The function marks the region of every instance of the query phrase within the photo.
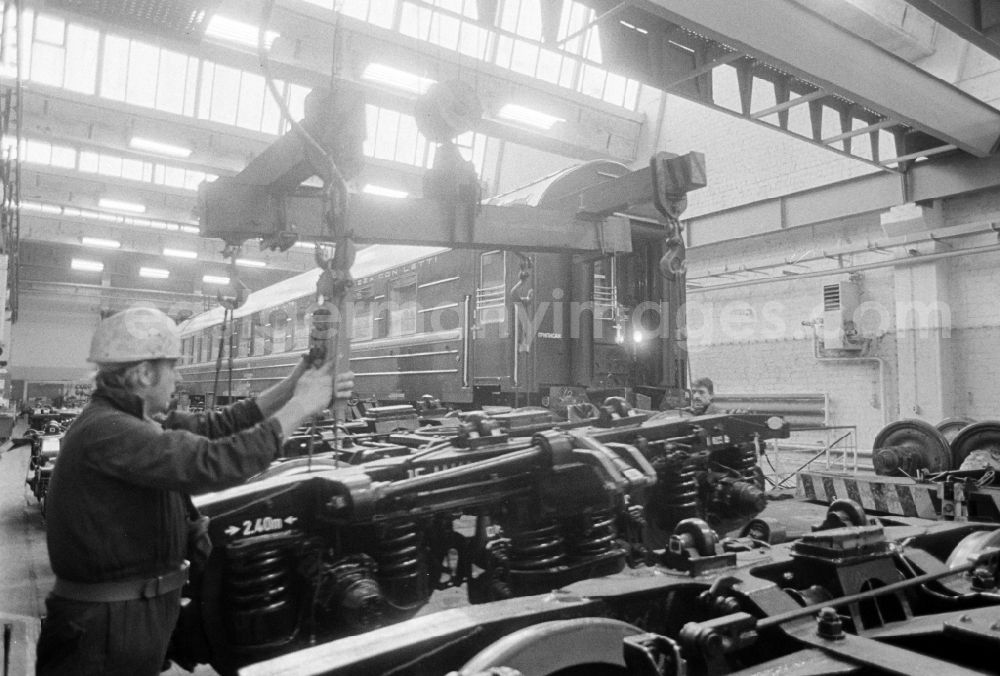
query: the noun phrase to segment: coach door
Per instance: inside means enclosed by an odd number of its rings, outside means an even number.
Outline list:
[[[507,295],[506,253],[502,249],[480,253],[478,282],[475,304],[475,322],[472,328],[475,345],[473,361],[473,386],[497,389],[510,377],[508,346],[509,326]]]

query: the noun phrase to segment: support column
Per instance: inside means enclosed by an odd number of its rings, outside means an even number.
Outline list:
[[[894,270],[894,298],[896,322],[899,418],[921,418],[933,424],[953,415],[955,410],[955,387],[952,364],[951,330],[952,326],[949,301],[950,265],[945,261],[900,264]],[[915,232],[931,230],[940,223],[940,208],[907,205],[906,211],[915,218],[882,223],[885,228],[905,232]],[[937,243],[914,249],[915,256],[942,250]]]

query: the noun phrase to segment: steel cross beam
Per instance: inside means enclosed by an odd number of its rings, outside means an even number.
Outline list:
[[[728,46],[834,94],[838,94],[887,118],[899,121],[945,143],[980,157],[992,154],[1000,140],[1000,111],[984,103],[834,24],[791,0],[768,0],[764,2],[721,0],[632,0],[631,6]]]
[[[903,0],[908,4],[919,10],[944,27],[996,58],[1000,58],[1000,3],[996,0]]]
[[[349,194],[345,228],[352,239],[360,243],[383,243],[577,253],[631,252],[631,222],[619,213],[631,207],[660,200],[681,201],[687,192],[706,185],[704,156],[694,152],[680,157],[660,152],[650,160],[667,180],[655,181],[650,167],[608,179],[569,197],[558,209],[523,206],[498,206],[444,199],[395,199],[358,193]],[[305,142],[295,130],[278,139],[234,177],[221,177],[199,187],[199,213],[202,236],[222,238],[228,245],[239,246],[247,239],[261,238],[267,246],[286,248],[293,240],[334,241],[333,233],[328,232],[321,192],[301,185],[319,171],[324,162],[314,144]],[[364,133],[364,100],[357,88],[347,85],[333,93],[315,92],[308,97],[302,127],[333,156],[339,166],[355,172],[363,160],[360,148]]]

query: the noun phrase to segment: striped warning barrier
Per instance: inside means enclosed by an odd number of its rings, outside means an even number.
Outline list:
[[[829,472],[804,471],[797,474],[796,497],[807,500],[822,502],[829,504],[838,499],[850,499],[862,505],[866,511],[905,516],[932,519],[939,519],[941,502],[938,496],[937,484],[919,484],[905,477],[891,477],[872,475],[848,475]]]

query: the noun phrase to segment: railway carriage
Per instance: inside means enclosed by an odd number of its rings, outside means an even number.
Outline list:
[[[655,401],[664,390],[683,387],[686,365],[677,330],[683,299],[683,285],[671,283],[658,273],[664,238],[658,227],[633,227],[633,253],[586,257],[568,254],[377,245],[360,250],[351,274],[354,279],[351,357],[359,398],[385,403],[417,401],[426,394],[458,407],[578,403],[582,398],[645,388]],[[315,286],[321,270],[315,269],[251,294],[225,327],[221,307],[195,317],[182,326],[182,388],[197,402],[215,403],[256,394],[286,375],[308,347],[311,316],[316,307]],[[626,166],[608,161],[594,161],[563,171],[489,201],[494,204],[518,203],[555,209],[572,202],[575,192],[626,173]]]

